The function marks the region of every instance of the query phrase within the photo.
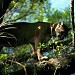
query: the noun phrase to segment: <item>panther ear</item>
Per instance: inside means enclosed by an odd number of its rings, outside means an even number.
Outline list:
[[[64,22],[62,21],[61,20],[60,25],[64,25]]]
[[[56,27],[55,26],[55,23],[51,23],[50,26],[52,28]]]

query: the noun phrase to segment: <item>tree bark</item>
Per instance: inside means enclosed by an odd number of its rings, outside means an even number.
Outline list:
[[[3,20],[3,16],[5,13],[9,5],[12,0],[4,0],[0,1],[0,24]]]
[[[75,48],[75,38],[74,40],[75,35],[74,22],[74,0],[70,0],[70,22],[72,30],[72,44]]]

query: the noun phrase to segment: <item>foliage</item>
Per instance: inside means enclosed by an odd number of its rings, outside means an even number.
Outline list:
[[[6,59],[5,58],[9,55],[5,54],[0,54],[0,60]]]
[[[48,47],[44,44],[46,43],[39,43],[39,47],[37,48],[41,48],[43,50],[45,48],[46,48]]]
[[[2,61],[2,63],[0,63],[0,65],[3,64],[5,66],[1,68],[3,69],[0,71],[4,74],[9,74],[13,72],[19,71],[20,70],[24,68],[19,65],[16,63],[20,63],[20,64],[25,66],[25,63],[29,64],[28,63],[28,59],[31,59],[30,54],[31,54],[29,48],[30,50],[30,46],[24,45],[23,46],[15,48],[13,53],[11,54],[6,55],[8,54],[1,54],[0,58]],[[62,42],[59,46],[58,44],[58,41],[53,42],[56,44],[56,48],[51,50],[50,51],[51,47],[48,52],[47,50],[45,50],[49,53],[48,56],[50,60],[51,58],[51,60],[50,64],[51,63],[53,59],[53,63],[51,64],[55,64],[55,66],[59,65],[54,63],[57,62],[54,60],[58,60],[56,61],[59,62],[60,66],[59,67],[63,66],[61,67],[64,67],[66,64],[67,66],[69,62],[66,58],[67,55],[71,53],[72,53],[73,49],[69,48],[67,48],[67,46],[62,44]],[[44,70],[44,67],[45,69],[44,64],[39,64],[36,66],[38,71],[42,69],[43,68]],[[36,64],[30,63],[31,61],[34,62],[32,59],[30,62],[29,60],[29,63],[34,65]],[[40,44],[44,46],[43,48],[46,47],[45,44]],[[36,62],[38,63],[39,62],[35,61]],[[12,61],[9,61],[10,60]]]
[[[19,70],[24,69],[25,71],[25,63],[30,56],[30,49],[29,51],[30,47],[29,45],[23,45],[23,46],[16,48],[10,48],[8,52],[8,48],[2,48],[5,50],[3,50],[5,54],[0,54],[0,61],[1,59],[0,63],[1,61],[2,63],[1,62],[0,65],[4,65],[3,66],[1,69],[2,74],[5,75],[10,74]],[[11,54],[10,53],[10,49],[13,50]],[[9,54],[6,54],[7,53]]]
[[[53,8],[51,8],[51,4],[50,1],[47,0],[42,3],[41,4],[40,0],[36,1],[38,0],[33,1],[29,0],[21,0],[23,1],[19,0],[20,1],[13,0],[10,5],[10,6],[7,11],[4,18],[4,22],[10,22],[23,21],[32,22],[41,21],[50,22],[48,23],[53,22],[58,22],[62,20],[69,24],[68,21],[69,23],[69,10],[70,9],[66,8],[62,11],[57,10]]]
[[[38,21],[45,21],[50,23],[53,22],[58,22],[64,20],[68,27],[69,25],[70,27],[69,22],[70,22],[69,18],[69,14],[70,10],[67,8],[66,8],[62,11],[57,10],[53,8],[51,8],[51,3],[46,0],[42,2],[39,1],[41,0],[12,0],[11,4],[10,5],[5,14],[4,18],[3,23],[7,23],[21,21],[35,22]],[[4,65],[3,66],[1,69],[1,71],[2,73],[7,75],[8,74],[12,72],[20,70],[24,68],[23,65],[24,67],[26,62],[27,64],[28,59],[31,59],[31,49],[30,45],[22,45],[22,46],[15,48],[5,48],[4,46],[3,50],[5,54],[0,54],[0,65]],[[63,43],[61,40],[61,42],[56,40],[53,38],[52,37],[48,43],[48,45],[44,43],[39,43],[40,46],[37,48],[41,48],[43,52],[44,50],[47,52],[43,53],[45,52],[42,53],[43,56],[47,56],[49,59],[53,58],[53,61],[55,57],[56,59],[60,60],[61,64],[61,66],[64,66],[64,64],[66,65],[68,64],[68,60],[67,62],[66,58],[68,55],[69,54],[73,52],[73,48],[69,46],[72,46],[68,44],[64,44],[64,40]],[[32,61],[32,65],[35,61],[37,62],[33,57],[33,60],[29,61],[31,63]],[[8,61],[8,60],[12,60],[13,61]],[[11,35],[7,35],[10,36],[11,38]],[[41,67],[45,68],[44,66]],[[71,37],[71,35],[68,36]],[[69,44],[71,42],[70,40]],[[21,64],[23,66],[20,66]],[[46,48],[49,47],[48,49]],[[68,42],[67,40],[66,42]],[[19,63],[20,65],[18,65]],[[41,69],[40,67],[39,69]]]

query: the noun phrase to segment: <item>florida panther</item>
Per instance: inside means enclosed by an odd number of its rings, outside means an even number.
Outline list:
[[[0,33],[3,33],[1,34],[0,35],[0,46],[9,46],[7,47],[13,46],[14,47],[19,46],[23,44],[27,44],[31,43],[33,45],[34,51],[33,49],[33,54],[36,53],[39,61],[40,59],[41,61],[42,56],[40,52],[40,49],[38,48],[40,41],[41,43],[44,42],[44,43],[48,42],[48,41],[51,37],[52,36],[57,37],[59,39],[63,39],[66,35],[67,37],[68,31],[68,27],[66,25],[65,26],[63,22],[57,23],[59,24],[53,24],[55,23],[52,24],[44,22],[29,23],[25,22],[18,22],[16,23],[7,24],[5,25],[0,27]]]

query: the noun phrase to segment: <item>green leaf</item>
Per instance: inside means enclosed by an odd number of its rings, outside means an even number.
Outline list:
[[[9,55],[5,54],[1,54],[0,57],[0,59],[3,59],[7,57]]]

